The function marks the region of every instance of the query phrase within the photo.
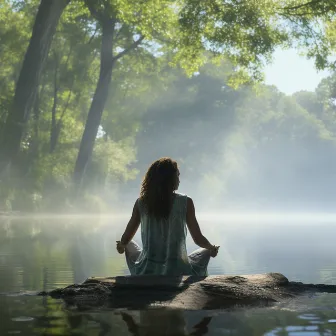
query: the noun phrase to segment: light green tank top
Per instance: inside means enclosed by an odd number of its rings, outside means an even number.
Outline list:
[[[186,249],[186,238],[187,232],[186,225],[187,195],[184,195],[176,193],[173,203],[172,209],[168,219],[157,219],[152,216],[147,216],[144,205],[139,198],[138,203],[141,219],[141,232],[143,249],[139,257],[133,266],[135,268],[130,270],[132,274],[138,275],[142,274],[163,275],[191,275],[194,273],[189,261]]]

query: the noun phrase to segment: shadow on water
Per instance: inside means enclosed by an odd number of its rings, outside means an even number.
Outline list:
[[[203,317],[198,323],[193,326],[191,332],[186,332],[186,322],[182,312],[175,310],[163,310],[161,311],[142,311],[139,313],[140,317],[139,323],[136,323],[133,316],[125,312],[121,312],[122,320],[126,323],[128,330],[132,335],[137,336],[143,334],[148,335],[157,335],[159,330],[164,330],[166,334],[185,336],[183,335],[191,335],[200,336],[208,334],[208,326],[213,317],[209,316]]]
[[[212,319],[212,316],[205,316],[189,330],[188,330],[185,317],[181,311],[175,310],[152,310],[147,311],[119,312],[115,316],[119,318],[120,327],[124,329],[125,334],[137,336],[143,335],[152,336],[160,334],[168,335],[185,336],[191,335],[198,336],[208,335],[208,326]],[[111,323],[103,319],[88,314],[86,315],[69,315],[67,318],[72,330],[75,330],[83,324],[93,322],[101,327],[99,335],[108,335],[115,331],[115,321]]]

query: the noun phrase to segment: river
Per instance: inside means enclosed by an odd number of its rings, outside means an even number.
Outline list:
[[[0,335],[20,334],[25,335],[221,335],[288,335],[295,336],[336,335],[336,294],[321,294],[311,298],[304,298],[293,306],[289,304],[266,308],[236,309],[228,311],[173,311],[161,310],[139,311],[113,311],[101,310],[81,312],[67,309],[60,300],[29,295],[30,291],[48,290],[82,281],[91,276],[112,276],[128,274],[124,257],[115,251],[115,241],[120,238],[127,220],[124,216],[98,217],[67,217],[42,216],[33,218],[0,218]],[[243,274],[273,272],[281,272],[291,280],[312,283],[336,284],[336,220],[333,216],[317,215],[280,216],[276,215],[262,216],[226,216],[203,214],[199,217],[201,228],[210,241],[221,246],[218,256],[210,261],[209,274]],[[196,247],[188,236],[187,248],[191,252]],[[141,241],[138,232],[134,240]]]

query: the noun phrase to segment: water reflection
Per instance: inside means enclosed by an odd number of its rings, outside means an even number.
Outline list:
[[[106,310],[94,311],[67,311],[60,301],[48,299],[42,303],[42,298],[37,297],[15,298],[5,298],[6,309],[1,308],[1,315],[0,334],[20,334],[29,336],[34,335],[99,335],[152,336],[156,335],[179,336],[223,335],[270,336],[299,336],[336,335],[335,309],[318,309],[306,307],[304,312],[298,312],[285,309],[261,309],[226,311],[196,311],[166,310],[162,309],[142,311],[110,311]]]
[[[158,331],[164,331],[165,336],[166,335],[187,336],[188,335],[202,336],[208,334],[208,326],[213,316],[205,316],[196,324],[192,327],[192,331],[188,331],[185,317],[182,311],[176,310],[168,310],[150,310],[138,312],[138,322],[135,321],[135,316],[125,312],[120,313],[122,319],[126,324],[131,335],[138,336],[142,335],[153,336],[158,334]]]
[[[66,222],[53,220],[45,221],[28,221],[20,219],[0,223],[0,292],[8,291],[50,289],[75,282],[81,282],[91,275],[99,275],[106,276],[116,274],[123,274],[125,270],[124,260],[114,251],[115,240],[110,228],[106,229],[103,222],[86,222],[81,219]]]
[[[161,310],[145,311],[71,311],[62,302],[45,297],[27,296],[0,296],[0,335],[10,334],[35,335],[208,335],[322,335],[336,334],[336,295],[323,295],[309,301],[310,309],[305,302],[297,313],[298,307],[293,311],[286,307],[229,312],[194,312]],[[125,223],[106,218],[41,219],[28,220],[23,218],[13,219],[0,219],[0,293],[16,293],[22,291],[48,290],[84,280],[91,276],[114,276],[128,273],[124,258],[115,251],[115,242],[122,233]],[[209,270],[210,274],[242,274],[277,271],[283,273],[291,279],[308,282],[336,284],[336,245],[334,241],[336,226],[331,223],[318,222],[314,225],[303,226],[302,223],[255,223],[244,222],[226,223],[218,220],[212,223],[202,222],[210,239],[221,246],[221,255],[211,261]],[[190,250],[195,248],[189,237],[188,246]],[[135,238],[140,241],[139,233]]]

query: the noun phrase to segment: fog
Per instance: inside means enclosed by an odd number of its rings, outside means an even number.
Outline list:
[[[129,213],[139,193],[141,181],[149,165],[155,160],[164,156],[170,156],[179,163],[181,184],[178,191],[192,197],[199,213],[235,214],[258,213],[295,213],[332,213],[334,209],[336,180],[335,137],[335,125],[333,91],[335,74],[322,81],[315,92],[299,92],[289,96],[282,93],[275,87],[260,84],[256,87],[244,86],[234,89],[226,85],[225,66],[206,65],[196,74],[189,79],[181,72],[172,69],[165,73],[165,87],[157,87],[151,78],[146,84],[154,90],[126,96],[121,89],[120,115],[112,108],[112,122],[124,126],[123,130],[118,126],[111,131],[111,120],[106,120],[101,124],[93,158],[86,171],[83,192],[90,198],[74,208],[67,192],[69,181],[66,173],[52,171],[51,176],[44,172],[43,188],[34,192],[28,184],[35,184],[41,176],[26,175],[19,180],[21,185],[28,186],[26,190],[38,200],[49,199],[49,204],[38,207],[37,212],[78,213],[87,212],[89,202],[89,213]],[[60,142],[60,149],[54,159],[61,170],[68,166],[67,153]],[[28,201],[24,198],[19,201],[12,197],[12,211],[34,210],[25,205]],[[100,149],[107,134],[111,134],[110,147]],[[33,168],[38,171],[45,162],[39,160]],[[140,75],[139,81],[142,86],[143,80]]]
[[[214,74],[213,66],[207,66],[199,74],[188,80],[182,77],[172,82],[169,89],[157,97],[156,102],[149,107],[142,121],[142,126],[135,138],[137,161],[134,166],[138,171],[136,178],[122,185],[120,191],[129,207],[138,195],[141,180],[151,162],[162,156],[170,156],[178,161],[181,171],[179,192],[187,194],[194,199],[197,209],[202,212],[278,212],[333,212],[335,199],[335,133],[334,116],[335,108],[332,92],[335,80],[333,76],[322,80],[315,92],[298,92],[290,96],[283,94],[275,87],[260,85],[257,90],[251,87],[242,87],[235,91],[225,85],[225,77]]]
[[[109,38],[119,38],[115,45],[102,45],[109,39],[101,39],[101,27],[89,16],[81,18],[83,25],[78,27],[75,4],[58,8],[60,21],[47,19],[55,25],[55,36],[51,29],[39,58],[34,57],[40,36],[30,32],[34,23],[39,24],[38,2],[29,3],[6,1],[1,10],[8,21],[17,23],[17,29],[12,29],[3,21],[0,39],[6,47],[0,50],[1,63],[0,130],[0,212],[71,214],[112,214],[130,212],[139,192],[142,179],[151,163],[160,157],[169,156],[178,162],[181,174],[180,192],[192,197],[199,213],[295,213],[334,212],[336,179],[335,138],[336,133],[335,120],[336,76],[334,72],[321,81],[314,92],[303,91],[287,95],[274,86],[265,85],[260,76],[264,70],[261,64],[255,65],[258,71],[240,74],[238,65],[233,66],[229,55],[215,56],[207,50],[202,51],[202,62],[198,59],[190,60],[181,45],[181,62],[174,63],[175,46],[159,44],[154,37],[150,41],[136,40],[139,36],[131,33],[135,44],[130,45],[129,35],[124,33],[121,23],[117,23]],[[100,57],[101,49],[106,53],[107,64]],[[191,66],[198,61],[199,66]]]

